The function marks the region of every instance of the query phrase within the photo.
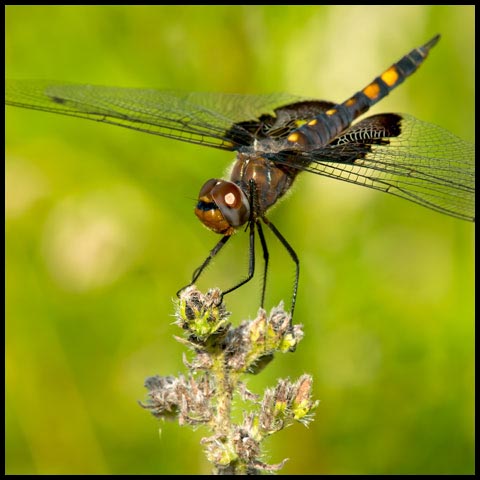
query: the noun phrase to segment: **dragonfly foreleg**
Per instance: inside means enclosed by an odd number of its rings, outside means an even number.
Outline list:
[[[210,252],[208,256],[205,260],[194,272],[192,277],[192,281],[187,285],[178,290],[176,294],[178,298],[183,290],[191,286],[196,282],[199,277],[212,260],[218,253],[231,237],[231,235],[224,235],[221,239]]]

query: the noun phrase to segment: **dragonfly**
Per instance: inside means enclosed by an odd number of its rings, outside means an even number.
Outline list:
[[[409,115],[396,113],[380,113],[356,120],[416,71],[440,39],[438,34],[429,41],[406,54],[367,85],[342,103],[304,98],[286,94],[244,95],[212,93],[191,93],[153,89],[138,89],[31,80],[6,80],[6,105],[72,116],[120,126],[189,143],[206,146],[237,153],[228,179],[211,178],[201,187],[194,212],[203,224],[221,237],[204,261],[194,272],[190,283],[178,291],[177,295],[195,283],[213,259],[239,229],[249,231],[249,264],[246,276],[230,288],[223,290],[222,297],[252,280],[255,270],[255,246],[257,233],[263,253],[263,280],[260,305],[264,305],[269,257],[268,247],[262,224],[271,230],[285,248],[295,265],[295,271],[290,312],[293,318],[299,283],[300,263],[297,253],[266,215],[269,209],[287,193],[299,173],[304,171],[381,191],[410,201],[449,216],[474,222],[475,212],[474,197],[475,189],[474,144],[464,141],[441,127],[421,121]]]

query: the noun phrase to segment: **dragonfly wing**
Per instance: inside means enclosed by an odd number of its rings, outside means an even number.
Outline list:
[[[187,142],[201,144],[227,150],[235,150],[244,145],[251,145],[255,138],[251,132],[237,125],[242,122],[249,121],[254,124],[262,114],[274,115],[275,108],[298,100],[298,97],[284,94],[260,95],[240,95],[230,94],[188,93],[147,89],[124,88],[24,80],[6,80],[6,104],[16,106],[79,117],[116,125]]]
[[[449,215],[474,222],[475,212],[475,145],[464,141],[442,128],[419,120],[411,116],[402,114],[383,114],[370,117],[354,125],[328,145],[308,152],[297,153],[287,152],[278,155],[276,161],[302,170],[383,191]]]

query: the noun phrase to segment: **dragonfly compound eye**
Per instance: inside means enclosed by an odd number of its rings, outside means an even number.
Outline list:
[[[246,195],[239,186],[232,182],[223,180],[211,179],[204,184],[199,194],[199,199],[195,209],[195,214],[206,227],[217,233],[228,235],[232,234],[235,228],[244,224],[248,221],[250,214],[250,207],[248,199]]]

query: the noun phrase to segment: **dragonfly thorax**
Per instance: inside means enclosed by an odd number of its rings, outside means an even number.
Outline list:
[[[267,158],[256,153],[239,153],[231,171],[230,178],[231,182],[241,186],[246,191],[250,191],[250,185],[253,180],[255,188],[254,203],[254,216],[261,216],[289,190],[299,170],[291,168],[285,165],[278,164]]]

